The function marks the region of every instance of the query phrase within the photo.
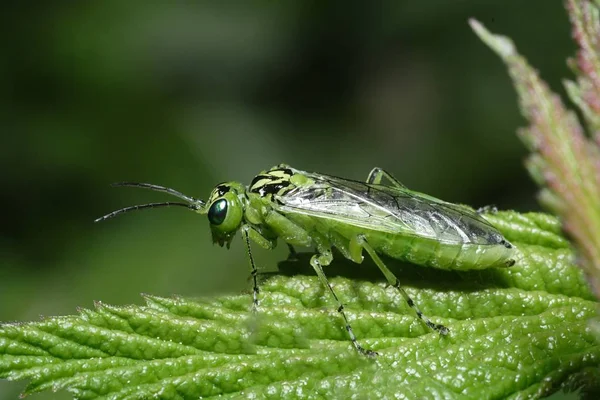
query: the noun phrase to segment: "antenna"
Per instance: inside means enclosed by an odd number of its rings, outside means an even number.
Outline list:
[[[185,195],[182,193],[173,189],[157,185],[147,183],[127,182],[112,183],[111,186],[116,187],[137,187],[165,193],[175,196],[190,203],[195,203],[200,205],[204,205],[206,203],[204,201]]]
[[[193,198],[173,189],[157,185],[147,183],[127,182],[121,182],[110,184],[114,187],[137,187],[165,193],[172,195],[186,201],[186,203],[180,202],[169,202],[151,203],[126,207],[112,212],[94,220],[94,222],[100,222],[114,217],[118,215],[132,211],[154,208],[175,206],[184,207],[196,211],[200,210],[206,203],[202,200]]]
[[[151,203],[126,207],[112,212],[94,220],[94,222],[98,222],[106,220],[114,217],[120,214],[132,211],[154,208],[175,206],[179,206],[188,208],[195,211],[199,209],[199,207],[195,205],[185,203],[177,202],[163,202],[161,203]]]

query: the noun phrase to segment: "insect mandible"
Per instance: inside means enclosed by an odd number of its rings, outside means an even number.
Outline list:
[[[145,183],[122,182],[113,185],[144,188],[169,194],[179,198],[185,202],[166,202],[137,205],[117,210],[97,219],[101,221],[129,211],[170,206],[180,206],[208,216],[213,242],[229,246],[236,233],[240,230],[247,247],[253,283],[253,311],[258,305],[259,288],[257,279],[258,271],[250,247],[251,240],[266,249],[273,249],[280,238],[291,246],[312,246],[317,250],[309,262],[337,303],[337,310],[342,316],[350,339],[357,352],[367,356],[376,356],[376,352],[361,346],[352,330],[342,304],[322,269],[333,260],[332,247],[336,247],[343,256],[357,263],[363,261],[363,250],[367,252],[392,287],[396,288],[416,314],[428,327],[446,336],[449,328],[428,319],[401,286],[399,280],[382,261],[379,254],[425,266],[447,269],[477,269],[512,266],[514,246],[505,239],[501,233],[474,210],[466,206],[448,203],[425,194],[409,190],[390,174],[380,168],[373,168],[365,183],[317,173],[302,172],[283,163],[257,175],[248,186],[235,182],[221,183],[214,188],[207,201],[196,199],[169,188]]]

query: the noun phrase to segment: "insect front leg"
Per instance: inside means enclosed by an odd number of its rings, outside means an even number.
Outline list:
[[[314,255],[311,259],[310,264],[313,267],[322,283],[328,288],[336,301],[338,306],[337,310],[343,317],[345,324],[345,328],[347,331],[351,341],[357,351],[361,354],[372,358],[378,354],[374,351],[363,348],[358,342],[344,311],[344,307],[325,275],[321,266],[326,266],[330,264],[333,258],[331,250],[327,250]]]
[[[390,182],[392,187],[405,188],[407,187],[404,185],[389,173],[381,168],[380,167],[376,167],[371,170],[368,176],[366,182],[370,184],[381,184],[382,179],[385,178]]]
[[[250,243],[250,239],[265,249],[274,249],[276,242],[263,236],[255,229],[249,225],[244,225],[241,229],[244,240],[245,241],[250,262],[251,272],[251,276],[253,280],[253,302],[252,311],[255,312],[258,306],[258,296],[259,292],[258,279],[258,271],[252,255]]]
[[[385,276],[390,285],[394,286],[400,293],[402,295],[409,306],[414,309],[417,315],[427,326],[443,335],[447,335],[449,331],[448,328],[440,324],[436,324],[430,321],[422,312],[402,287],[399,280],[389,269],[383,262],[379,256],[366,240],[366,238],[362,235],[358,235],[350,241],[350,251],[354,260],[362,260],[362,249],[365,249]]]

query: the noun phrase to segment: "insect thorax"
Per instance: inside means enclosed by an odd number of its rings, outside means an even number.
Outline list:
[[[274,196],[282,196],[295,188],[295,185],[292,183],[291,179],[295,172],[287,166],[278,166],[257,175],[252,181],[248,188],[249,192],[257,194],[262,197],[266,197],[270,195]]]

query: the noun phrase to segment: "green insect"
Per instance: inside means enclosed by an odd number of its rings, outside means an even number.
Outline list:
[[[129,211],[168,206],[182,206],[202,214],[207,214],[214,242],[228,247],[236,233],[240,230],[247,247],[253,281],[253,310],[258,306],[259,289],[257,279],[258,272],[250,247],[250,240],[267,249],[273,249],[280,238],[290,246],[311,246],[317,249],[310,262],[321,281],[330,292],[337,303],[337,311],[342,315],[350,340],[358,352],[367,356],[376,356],[376,352],[363,348],[356,339],[340,301],[322,269],[332,262],[332,247],[336,248],[347,258],[357,263],[363,262],[363,249],[367,252],[382,272],[389,283],[397,289],[417,315],[427,326],[443,335],[448,334],[448,328],[430,321],[419,309],[401,286],[400,282],[380,258],[379,254],[431,267],[453,269],[477,269],[512,266],[516,261],[512,258],[514,248],[501,233],[475,211],[466,206],[452,204],[408,189],[387,172],[379,168],[373,168],[365,183],[322,174],[306,172],[281,164],[257,175],[248,187],[236,182],[221,183],[214,188],[207,201],[192,198],[170,188],[144,183],[118,183],[114,185],[146,188],[176,196],[186,202],[167,202],[138,205],[117,210],[96,220],[101,221]]]

